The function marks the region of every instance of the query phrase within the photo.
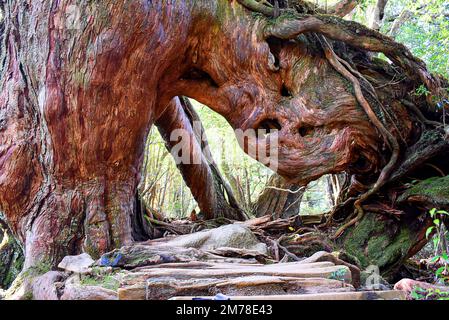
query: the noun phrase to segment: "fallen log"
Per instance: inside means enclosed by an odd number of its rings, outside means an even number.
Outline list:
[[[130,270],[135,268],[153,265],[158,265],[170,263],[185,263],[202,261],[215,262],[241,263],[250,264],[258,263],[255,259],[233,258],[220,256],[207,251],[200,250],[193,248],[174,247],[164,245],[158,246],[138,245],[134,245],[121,248],[104,255],[101,258],[96,264],[102,267],[117,267]]]
[[[337,266],[330,262],[303,263],[299,262],[266,265],[258,264],[250,265],[246,264],[218,263],[204,262],[199,264],[195,262],[186,263],[144,267],[124,273],[122,277],[118,291],[118,297],[122,300],[163,300],[182,295],[215,295],[219,293],[227,295],[275,295],[324,292],[347,291],[353,290],[351,270],[345,266]]]
[[[334,254],[322,251],[323,252],[318,252],[311,256],[312,257],[307,258],[302,261],[301,262],[305,264],[308,263],[325,262],[323,261],[331,262],[336,265],[342,265],[346,266],[351,270],[352,276],[352,280],[353,284],[356,288],[360,286],[360,277],[361,273],[360,269],[356,266],[340,259],[336,256]]]

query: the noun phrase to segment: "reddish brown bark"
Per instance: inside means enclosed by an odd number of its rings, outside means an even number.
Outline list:
[[[377,180],[380,171],[389,161],[392,151],[367,114],[367,109],[360,106],[360,94],[364,95],[381,123],[400,144],[399,156],[403,157],[419,138],[425,127],[417,113],[408,109],[406,100],[434,120],[439,120],[439,113],[429,113],[433,104],[411,94],[421,83],[427,85],[433,96],[439,97],[440,81],[427,72],[424,63],[412,57],[406,48],[360,25],[325,15],[300,13],[296,14],[270,9],[269,15],[282,15],[276,19],[253,14],[235,0],[111,1],[93,2],[64,0],[50,3],[20,0],[5,3],[5,35],[3,43],[0,103],[0,209],[4,211],[12,230],[26,246],[26,268],[43,261],[55,265],[63,256],[85,250],[96,256],[108,250],[132,242],[131,222],[145,139],[151,125],[162,116],[175,96],[187,96],[198,100],[225,117],[235,129],[260,129],[270,123],[279,129],[276,135],[279,139],[279,173],[291,183],[303,185],[325,174],[346,171],[367,186]],[[332,51],[348,61],[344,68],[357,79],[352,82],[337,69],[338,61],[325,54]],[[383,51],[401,70],[366,55],[364,50]],[[69,12],[78,10],[81,17],[78,27],[73,29]],[[323,35],[332,40],[332,47],[324,47]],[[258,137],[254,143],[261,145],[272,138]],[[356,80],[361,83],[358,97],[354,92]],[[418,160],[408,166],[416,170]],[[387,192],[386,197],[389,201],[395,197]],[[401,178],[412,172],[407,168]],[[442,139],[437,134],[432,142]]]

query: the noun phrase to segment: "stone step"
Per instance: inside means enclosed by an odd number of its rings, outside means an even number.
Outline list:
[[[235,267],[198,269],[182,268],[163,268],[163,265],[159,268],[152,268],[129,273],[123,279],[124,283],[131,282],[141,282],[151,278],[171,277],[180,279],[203,278],[228,278],[257,275],[293,277],[302,278],[322,278],[339,280],[347,283],[351,283],[351,273],[348,267],[340,265],[339,267],[327,262],[321,262],[307,265],[291,264],[284,266],[280,263],[274,267],[269,265],[265,266]]]
[[[247,276],[242,277],[227,279],[208,278],[180,279],[164,277],[160,278],[151,278],[145,283],[137,283],[133,285],[123,287],[118,289],[118,295],[120,300],[166,300],[175,296],[210,295],[220,294],[238,296],[277,295],[293,294],[333,292],[346,291],[353,291],[354,287],[352,285],[336,280],[320,278],[302,278],[288,277],[266,276]]]
[[[406,293],[398,290],[392,290],[388,291],[381,291],[347,292],[340,292],[322,293],[308,294],[286,295],[240,296],[229,296],[230,300],[265,300],[269,301],[276,300],[406,300]],[[199,299],[212,300],[215,298],[211,296],[204,296],[200,297],[196,296],[182,296],[180,297],[174,297],[169,300],[188,300]]]
[[[158,299],[163,300],[176,296],[209,295],[215,295],[219,293],[237,296],[272,295],[327,292],[355,290],[352,284],[352,276],[351,271],[347,266],[334,264],[330,262],[296,262],[266,265],[257,264],[253,265],[229,263],[180,263],[177,268],[175,263],[165,268],[164,264],[136,270],[127,273],[122,277],[118,291],[119,299],[126,300]]]

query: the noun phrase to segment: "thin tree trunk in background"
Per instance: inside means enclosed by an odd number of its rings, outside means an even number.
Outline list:
[[[229,165],[226,160],[225,150],[223,147],[221,150],[221,165],[222,171],[224,176],[228,182],[233,194],[234,194],[238,203],[241,204],[245,203],[245,199],[242,195],[241,190],[238,179],[239,178],[234,176]]]
[[[399,35],[400,29],[407,21],[413,17],[413,13],[409,10],[405,9],[401,13],[397,19],[395,19],[389,32],[389,36],[394,39]]]
[[[266,187],[257,200],[254,207],[254,212],[257,217],[260,217],[266,215],[271,215],[273,219],[286,218],[299,215],[301,202],[305,189],[293,184],[287,183],[283,178],[276,174],[273,174],[269,180]],[[290,190],[288,191],[282,191],[284,190]]]
[[[385,9],[388,2],[388,0],[377,0],[376,6],[375,6],[372,18],[371,19],[370,27],[375,30],[378,31],[381,29],[383,21],[385,14]]]
[[[180,187],[181,203],[180,214],[179,218],[183,217],[185,212],[184,211],[184,185],[182,184],[181,183]]]
[[[327,184],[329,196],[332,204],[332,206],[336,206],[338,203],[338,199],[340,195],[341,189],[339,178],[339,175],[329,175],[327,178]]]
[[[180,99],[176,98],[170,104],[161,118],[157,120],[156,124],[170,151],[179,141],[171,141],[171,135],[174,130],[182,129],[189,133],[190,137],[189,141],[190,159],[192,163],[196,159],[201,160],[199,164],[194,163],[190,164],[180,163],[178,167],[188,187],[189,187],[203,214],[205,219],[211,219],[219,217],[224,217],[237,220],[245,220],[246,216],[240,207],[229,187],[222,177],[210,153],[205,135],[205,131],[197,114],[190,102],[184,98]]]
[[[250,180],[251,178],[248,171],[248,167],[246,161],[245,164],[244,170],[245,176],[245,190],[247,202],[246,201],[246,206],[247,208],[251,208],[253,205],[251,197],[251,189]]]
[[[170,172],[167,172],[164,183],[164,187],[163,188],[161,200],[159,204],[157,209],[160,210],[165,202],[165,198],[166,196],[167,190],[169,179],[171,176]]]

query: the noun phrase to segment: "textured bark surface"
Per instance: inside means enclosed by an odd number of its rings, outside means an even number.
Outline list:
[[[146,136],[151,125],[164,114],[175,96],[187,96],[207,105],[225,117],[233,128],[245,130],[274,126],[279,143],[278,173],[292,183],[303,185],[325,174],[345,171],[354,177],[348,196],[359,196],[379,180],[382,187],[386,182],[385,176],[399,164],[390,161],[393,153],[400,162],[432,124],[421,120],[424,116],[439,122],[441,114],[433,108],[441,88],[441,80],[429,74],[424,63],[413,57],[405,47],[358,24],[320,13],[313,13],[298,2],[294,11],[268,7],[266,16],[254,13],[233,0],[78,1],[67,0],[47,2],[19,0],[6,2],[2,54],[0,105],[0,208],[4,213],[12,230],[25,247],[25,268],[42,263],[55,266],[65,255],[87,251],[95,257],[113,248],[132,243],[131,218],[136,207],[135,198]],[[402,192],[400,185],[390,185],[373,201],[394,204],[397,194]],[[407,168],[401,174],[401,184],[424,165],[421,157],[412,156]],[[386,209],[387,218],[400,228],[408,218],[420,222],[417,212],[400,207],[407,219],[397,222]],[[442,152],[423,162],[439,166],[445,173],[449,171]],[[383,51],[397,66],[372,58],[365,51]],[[250,140],[243,148],[247,151],[250,144],[270,145],[273,135]],[[432,92],[427,98],[414,96],[415,89],[423,83]],[[438,127],[428,141],[433,144],[445,139],[444,131]],[[434,170],[420,170],[423,179],[436,175]],[[81,18],[73,25],[73,9],[77,9]],[[410,252],[404,249],[395,259],[404,259]],[[420,234],[427,223],[420,223],[416,233]],[[343,210],[339,213],[350,217],[353,213]]]

